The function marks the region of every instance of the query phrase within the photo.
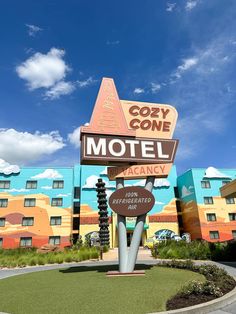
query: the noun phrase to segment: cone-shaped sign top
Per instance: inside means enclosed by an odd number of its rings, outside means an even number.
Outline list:
[[[92,133],[101,134],[114,135],[135,136],[135,131],[128,128],[127,124],[121,105],[116,89],[113,79],[109,78],[103,78],[92,115],[89,126],[81,127],[81,133]]]

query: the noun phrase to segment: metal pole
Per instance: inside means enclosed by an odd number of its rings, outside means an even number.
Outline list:
[[[141,239],[142,233],[144,229],[144,226],[146,218],[146,214],[137,217],[136,224],[133,235],[129,252],[128,257],[126,272],[133,272],[135,265],[137,257],[139,246]],[[148,177],[146,181],[145,188],[147,190],[151,192],[155,181],[155,177]]]
[[[119,272],[126,272],[127,258],[127,241],[126,222],[126,217],[118,214],[117,216],[118,226],[118,240],[119,244],[118,248],[119,264]],[[123,188],[124,186],[124,179],[122,178],[117,178],[116,181],[116,186],[117,190]]]

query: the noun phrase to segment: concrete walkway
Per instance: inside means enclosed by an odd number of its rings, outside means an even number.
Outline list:
[[[0,269],[0,279],[2,279],[18,275],[41,271],[66,268],[71,267],[85,266],[88,267],[111,265],[118,265],[118,249],[113,249],[103,255],[103,261],[92,260],[90,261],[86,261],[78,263],[66,263],[58,265],[35,266],[15,269]],[[150,250],[146,250],[140,247],[136,264],[154,265],[158,264],[159,260],[154,259],[151,255]],[[235,277],[236,277],[236,262],[230,263],[219,263],[207,261],[197,262],[198,264],[204,263],[211,263],[215,264],[220,267],[225,269],[228,273]],[[234,303],[228,306],[222,308],[216,311],[210,312],[208,314],[236,314],[236,301]]]
[[[151,252],[151,250],[147,249],[145,249],[141,247],[142,248],[139,248],[137,260],[139,261],[146,260],[144,261],[151,260],[156,260],[152,257]],[[118,264],[118,248],[113,248],[115,249],[110,249],[109,252],[103,254],[103,260],[106,261],[116,261]]]

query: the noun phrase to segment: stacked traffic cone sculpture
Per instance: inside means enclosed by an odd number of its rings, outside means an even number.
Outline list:
[[[110,242],[109,239],[109,225],[108,220],[109,220],[107,207],[107,200],[106,196],[107,196],[106,192],[105,183],[101,180],[103,179],[98,179],[98,183],[96,183],[97,189],[96,188],[97,194],[98,203],[99,213],[98,211],[99,217],[99,225],[100,229],[99,233],[100,239],[100,245],[102,246],[107,245],[108,247]]]

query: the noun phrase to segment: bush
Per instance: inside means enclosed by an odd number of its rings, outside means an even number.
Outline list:
[[[103,253],[105,253],[109,251],[109,246],[108,245],[104,245],[103,248]]]
[[[37,259],[35,258],[33,258],[29,260],[29,264],[30,266],[34,266],[37,265]]]
[[[188,296],[193,294],[195,295],[199,294],[204,295],[211,295],[215,297],[219,297],[228,292],[232,290],[236,285],[234,278],[229,275],[224,269],[220,268],[215,265],[209,265],[205,264],[201,265],[196,265],[190,260],[184,261],[180,261],[172,260],[170,261],[162,261],[158,266],[175,268],[186,269],[199,273],[205,276],[206,280],[205,282],[193,281],[185,285],[182,289],[177,295],[181,297]]]
[[[207,295],[211,295],[215,297],[219,297],[223,295],[219,287],[216,286],[215,283],[208,280],[207,280],[204,282],[197,281],[193,280],[194,281],[191,281],[183,287],[179,293],[179,295],[183,295],[188,296],[192,294],[198,295],[201,294]]]
[[[37,260],[37,264],[40,265],[45,265],[45,258],[44,260],[43,256],[39,256]]]
[[[67,254],[64,259],[65,262],[72,262],[73,260],[72,255],[68,254]]]
[[[62,264],[63,262],[63,257],[61,255],[57,255],[55,258],[55,263]]]
[[[17,267],[15,266],[23,267],[28,265],[31,266],[39,265],[52,264],[56,263],[60,264],[64,262],[74,262],[72,261],[78,262],[92,258],[98,258],[99,254],[98,249],[94,247],[90,248],[82,247],[78,250],[70,249],[66,249],[62,252],[50,252],[43,254],[37,253],[35,248],[25,249],[20,248],[14,249],[9,249],[5,250],[0,248],[0,267]]]
[[[157,257],[165,259],[197,259],[204,260],[209,259],[211,258],[211,254],[209,246],[207,242],[205,241],[193,241],[189,243],[182,241],[177,242],[175,241],[165,241],[167,242],[162,242],[155,245],[153,250],[152,251],[152,256]]]
[[[219,261],[236,261],[236,241],[234,240],[230,241],[221,243],[218,242],[209,244],[210,250],[211,250],[212,260]]]

